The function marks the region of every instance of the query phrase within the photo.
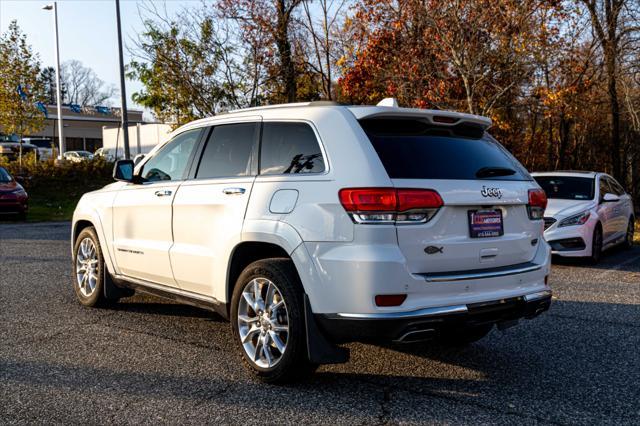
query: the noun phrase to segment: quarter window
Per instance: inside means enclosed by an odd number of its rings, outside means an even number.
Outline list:
[[[262,140],[260,162],[260,173],[265,175],[286,174],[297,174],[320,173],[325,171],[325,164],[319,144],[311,127],[305,123],[278,123],[268,122],[263,124]]]
[[[181,180],[185,178],[186,171],[190,156],[198,140],[201,130],[197,129],[182,133],[177,136],[170,142],[159,150],[144,166],[142,172],[142,178],[146,181],[164,181]]]
[[[212,178],[223,177],[246,176],[251,174],[251,155],[256,140],[258,127],[257,123],[239,123],[237,124],[215,126],[209,137],[206,145],[196,174],[196,178]]]
[[[605,177],[601,177],[600,180],[600,184],[599,186],[600,190],[600,194],[599,195],[601,201],[606,193],[613,193],[607,178]]]

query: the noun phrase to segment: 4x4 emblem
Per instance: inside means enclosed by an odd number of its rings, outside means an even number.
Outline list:
[[[430,254],[428,255],[439,253],[443,253],[443,247],[431,246],[429,246],[424,249],[425,253]]]
[[[487,188],[487,187],[483,185],[481,192],[482,197],[495,197],[500,199],[502,197],[502,193],[501,189],[497,188]]]

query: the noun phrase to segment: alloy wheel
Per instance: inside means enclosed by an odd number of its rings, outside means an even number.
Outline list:
[[[238,312],[237,317],[239,336],[246,354],[255,365],[261,368],[272,368],[281,360],[286,351],[289,337],[289,317],[286,304],[281,292],[273,282],[265,278],[255,278],[245,286],[238,304]]]
[[[98,263],[99,265],[98,255],[94,241],[90,238],[87,237],[82,240],[78,248],[76,255],[76,281],[80,291],[83,296],[88,297],[92,295],[96,288],[98,283]]]

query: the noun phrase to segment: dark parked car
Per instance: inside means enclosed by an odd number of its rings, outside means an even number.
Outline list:
[[[0,142],[0,155],[7,157],[10,161],[14,161],[18,159],[20,151],[20,143],[16,142]],[[23,142],[22,145],[22,155],[25,156],[30,153],[35,153],[37,159],[39,156],[38,146],[29,143]]]
[[[9,174],[7,170],[0,166],[0,216],[8,214],[16,215],[21,219],[25,219],[28,211],[28,195],[22,186]]]

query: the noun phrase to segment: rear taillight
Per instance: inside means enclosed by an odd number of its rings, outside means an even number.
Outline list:
[[[547,204],[547,200],[546,193],[541,189],[530,189],[528,192],[528,203],[527,207],[530,220],[535,220],[542,219],[544,214],[545,209]]]
[[[399,306],[406,300],[407,296],[406,294],[395,294],[391,295],[375,295],[375,301],[376,305],[380,307],[384,307]]]
[[[339,191],[340,201],[355,223],[368,223],[373,224],[388,223],[407,224],[428,222],[443,204],[442,198],[436,191],[427,189],[366,188],[347,188]]]

